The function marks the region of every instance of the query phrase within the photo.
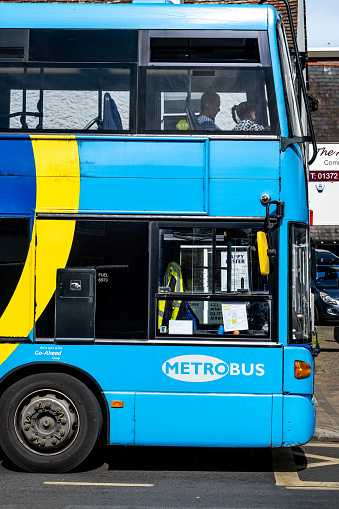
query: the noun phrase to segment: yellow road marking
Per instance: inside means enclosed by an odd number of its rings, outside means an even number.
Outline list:
[[[338,490],[339,488],[337,487],[328,487],[322,486],[324,487],[313,486],[315,487],[309,486],[286,486],[286,489],[293,490],[304,490],[302,489],[309,490],[314,490],[331,491]]]
[[[276,485],[285,487],[287,489],[330,490],[339,490],[339,482],[328,482],[306,481],[301,481],[298,475],[296,466],[294,460],[294,455],[301,456],[305,453],[293,452],[291,448],[283,448],[281,449],[272,449],[272,456]],[[46,482],[43,483],[47,485],[92,486],[130,487],[153,487],[154,484],[117,483],[102,483],[80,482]],[[339,464],[339,459],[323,456],[311,454],[305,456],[315,459],[324,460],[320,463],[308,464],[306,468],[321,466],[335,465]],[[322,444],[320,446],[333,447],[329,444]],[[339,446],[339,444],[334,444],[334,448]]]
[[[321,462],[313,463],[309,463],[306,465],[299,465],[298,464],[297,469],[306,468],[311,468],[324,466],[337,465],[339,464],[339,459],[323,456],[311,454],[307,454],[299,452],[293,452],[293,456],[298,456],[310,458],[324,460]]]
[[[337,448],[339,447],[339,443],[331,443],[333,444],[325,443],[309,443],[302,446],[303,447],[322,447]]]
[[[292,452],[290,448],[283,448],[281,449],[272,449],[272,457],[274,473],[277,486],[295,486],[300,485],[300,480],[297,471]]]
[[[47,481],[43,484],[50,485],[60,485],[81,486],[104,486],[125,487],[152,487],[155,485],[153,484],[145,484],[123,483],[103,483],[81,482],[47,482]]]
[[[324,490],[339,490],[339,482],[327,482],[305,481],[300,480],[294,460],[293,454],[291,448],[285,448],[283,449],[272,449],[272,458],[275,478],[277,486],[282,486],[288,489],[301,489]],[[319,466],[333,464],[339,464],[339,459],[338,461],[332,458],[314,455],[306,455],[322,459],[326,458],[332,461],[318,464]],[[293,453],[299,455],[303,455],[303,453]]]

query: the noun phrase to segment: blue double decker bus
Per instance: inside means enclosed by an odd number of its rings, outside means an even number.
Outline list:
[[[229,447],[280,447],[307,442],[312,436],[315,422],[310,314],[310,262],[306,139],[300,112],[303,102],[293,71],[282,20],[272,6],[190,5],[136,1],[132,4],[0,4],[0,281],[0,444],[8,458],[26,471],[65,472],[77,467],[89,454],[103,434],[108,444]]]

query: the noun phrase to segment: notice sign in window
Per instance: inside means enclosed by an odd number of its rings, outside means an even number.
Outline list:
[[[248,248],[246,247],[243,248],[239,247],[232,247],[231,260],[231,281],[229,286],[228,283],[227,276],[227,263],[228,263],[226,251],[221,252],[221,290],[225,292],[228,291],[228,285],[230,291],[236,291],[239,289],[249,289],[249,276],[248,253]]]
[[[246,303],[222,303],[222,309],[223,317],[224,331],[248,330],[248,323],[246,307]]]
[[[170,320],[169,323],[169,334],[177,335],[192,335],[193,333],[193,322],[190,320]]]

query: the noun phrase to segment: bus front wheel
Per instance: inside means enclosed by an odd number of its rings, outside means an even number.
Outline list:
[[[0,444],[8,458],[21,468],[29,472],[65,472],[73,469],[85,460],[95,445],[99,437],[102,424],[102,413],[97,400],[92,392],[81,382],[70,375],[59,373],[46,373],[32,375],[19,380],[5,391],[0,400]]]

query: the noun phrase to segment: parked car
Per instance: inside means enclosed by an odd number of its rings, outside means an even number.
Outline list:
[[[314,295],[314,305],[315,323],[318,324],[322,321],[339,321],[339,267],[327,266],[317,266],[317,278],[312,283],[312,292]]]
[[[327,250],[321,249],[316,249],[316,261],[317,265],[326,265],[333,266],[331,265],[338,266],[339,266],[339,257],[333,253]]]

